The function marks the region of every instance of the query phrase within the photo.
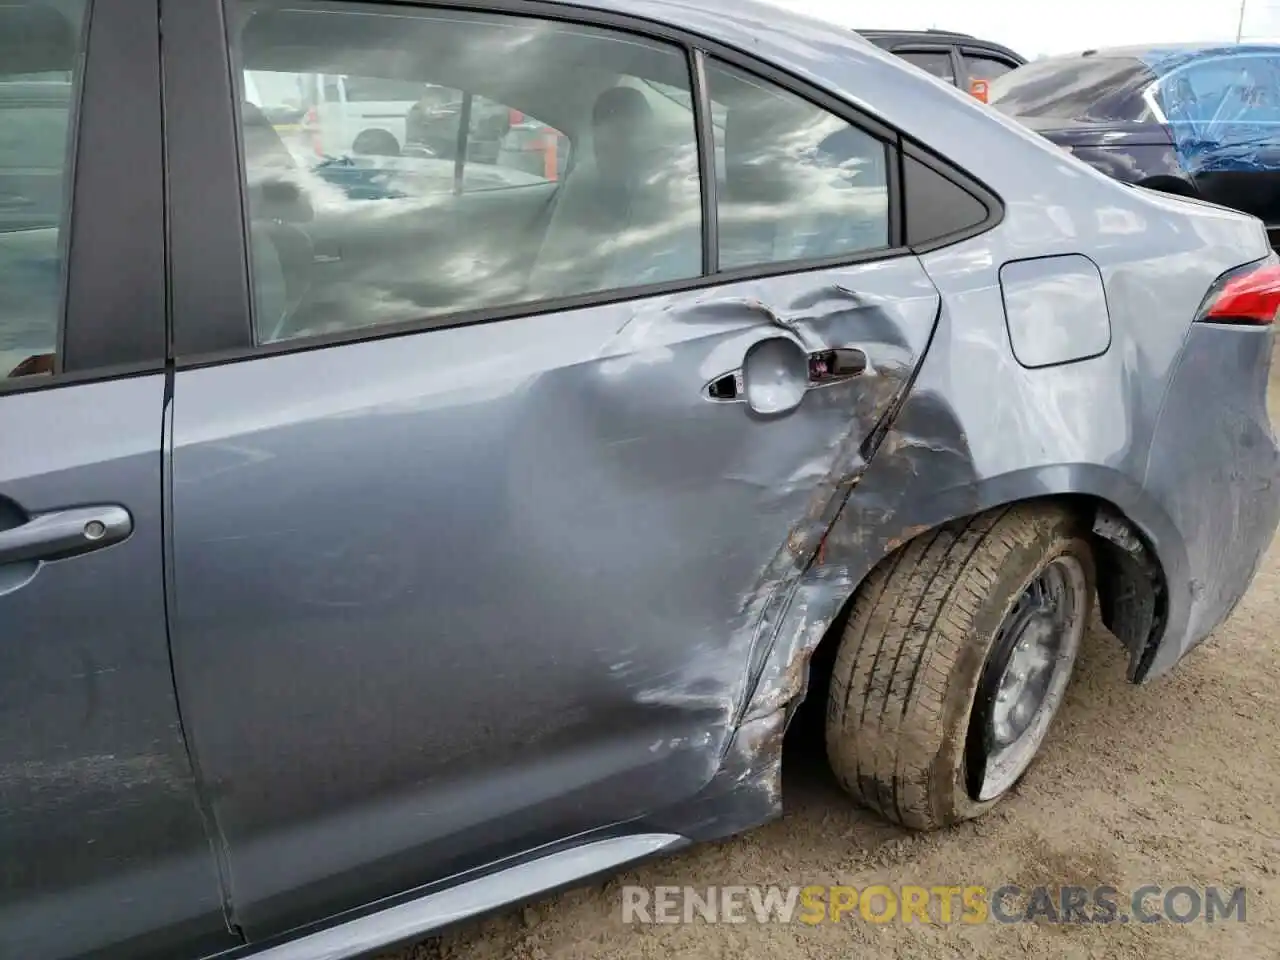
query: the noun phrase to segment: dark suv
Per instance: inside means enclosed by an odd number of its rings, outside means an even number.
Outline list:
[[[859,34],[876,45],[965,90],[985,101],[987,88],[991,81],[1025,64],[1026,58],[1006,47],[965,34],[938,30],[916,31],[894,30],[858,30]]]

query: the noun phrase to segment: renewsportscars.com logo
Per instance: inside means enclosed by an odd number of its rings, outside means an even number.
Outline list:
[[[1246,892],[1244,888],[1145,885],[1125,891],[1113,886],[1002,886],[994,888],[973,885],[905,886],[872,885],[861,888],[838,885],[778,886],[622,887],[622,918],[624,923],[659,924],[694,923],[799,923],[811,925],[840,922],[952,924],[1019,923],[1080,924],[1123,924],[1244,922],[1246,918]]]

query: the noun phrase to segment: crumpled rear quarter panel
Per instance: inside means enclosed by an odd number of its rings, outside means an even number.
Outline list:
[[[1148,667],[1150,677],[1165,671],[1228,618],[1254,576],[1280,522],[1280,459],[1267,409],[1267,392],[1274,345],[1274,329],[1202,324],[1192,328],[1174,374],[1154,436],[1144,486],[1165,508],[1187,544],[1189,574],[1185,583],[1171,583],[1171,590],[1187,590],[1189,615],[1174,624]]]

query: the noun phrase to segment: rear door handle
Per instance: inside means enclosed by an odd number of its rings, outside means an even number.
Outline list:
[[[775,388],[797,388],[796,392],[786,389],[794,404],[798,402],[804,390],[845,381],[862,375],[869,369],[867,354],[859,347],[833,348],[803,355],[799,346],[782,337],[760,342],[771,349],[768,357],[760,354],[756,366],[765,370],[765,378],[777,381]],[[716,401],[752,401],[747,395],[753,353],[757,352],[758,344],[751,348],[741,368],[722,375],[703,387],[704,396]]]
[[[132,533],[132,517],[126,509],[117,505],[99,505],[74,508],[34,515],[23,525],[0,531],[0,565],[35,560],[53,560],[76,556],[123,541]]]

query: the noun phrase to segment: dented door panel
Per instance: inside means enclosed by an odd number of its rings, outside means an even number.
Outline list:
[[[914,256],[581,310],[425,333],[177,373],[174,410],[175,662],[184,716],[229,855],[230,899],[251,938],[570,834],[666,808],[697,793],[718,770],[768,640],[764,625],[779,610],[863,465],[864,443],[894,405],[925,350],[940,307],[937,293]],[[780,338],[817,354],[854,347],[866,358],[861,371],[810,387],[792,411],[763,417],[748,402],[711,399],[706,386],[742,366],[753,345]]]

